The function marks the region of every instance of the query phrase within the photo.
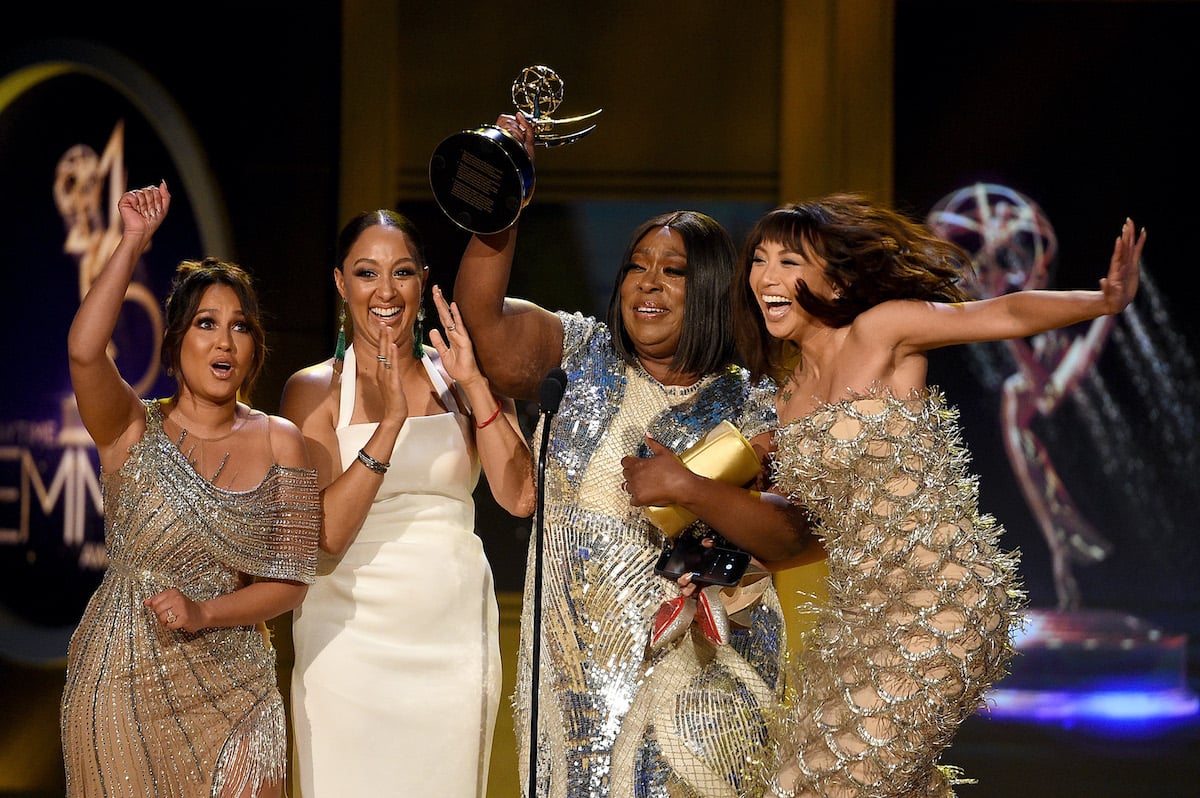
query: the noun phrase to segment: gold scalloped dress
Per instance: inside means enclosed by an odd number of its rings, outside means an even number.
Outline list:
[[[1018,554],[997,548],[1003,528],[978,510],[978,480],[968,471],[969,455],[962,444],[956,409],[948,407],[937,388],[902,401],[881,389],[819,408],[777,430],[774,467],[777,486],[810,510],[829,556],[829,606],[817,608],[819,622],[805,635],[793,677],[796,689],[781,754],[794,757],[801,770],[798,796],[869,796],[875,798],[953,795],[954,770],[938,762],[962,722],[980,707],[986,690],[1006,673],[1024,597],[1016,581]]]

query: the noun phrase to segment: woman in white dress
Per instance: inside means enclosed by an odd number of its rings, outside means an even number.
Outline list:
[[[471,342],[457,310],[434,286],[432,293],[445,334],[431,330],[432,349],[421,345],[422,295],[429,273],[412,222],[392,210],[377,210],[355,216],[339,234],[334,280],[354,330],[352,345],[345,348],[341,332],[335,357],[296,372],[285,385],[280,411],[302,429],[319,475],[324,508],[320,576],[294,617],[295,666],[292,681],[295,750],[294,781],[302,798],[439,795],[448,798],[483,798],[501,681],[497,609],[490,568],[475,530],[473,494],[481,467],[500,506],[516,516],[530,516],[536,500],[529,447],[520,432],[512,400],[496,398],[475,363]]]

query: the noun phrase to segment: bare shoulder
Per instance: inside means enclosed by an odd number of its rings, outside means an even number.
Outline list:
[[[261,414],[267,417],[271,449],[279,465],[287,467],[300,468],[310,468],[310,463],[308,453],[302,433],[295,423],[283,416]]]
[[[332,401],[340,384],[340,368],[335,368],[332,359],[300,369],[289,377],[285,384],[281,398],[280,409],[283,416],[302,426],[305,419],[312,415],[325,403]]]
[[[891,299],[879,303],[866,309],[853,320],[853,326],[876,327],[883,325],[902,323],[908,320],[920,317],[930,312],[930,302],[924,300],[908,299]]]
[[[292,374],[288,379],[285,385],[285,390],[295,386],[323,385],[327,387],[334,378],[340,375],[340,366],[335,369],[335,360],[331,358],[300,369]]]
[[[949,304],[912,299],[897,299],[882,302],[863,311],[851,322],[847,339],[849,343],[864,343],[878,347],[892,347],[916,337],[920,337],[932,325],[937,323],[938,315],[943,308],[949,308]]]

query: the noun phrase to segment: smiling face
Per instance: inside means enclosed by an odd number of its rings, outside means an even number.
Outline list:
[[[385,335],[399,344],[401,351],[411,352],[413,327],[420,307],[423,287],[427,272],[407,236],[397,228],[376,224],[364,229],[348,250],[340,268],[334,271],[335,281],[339,292],[346,301],[355,328],[355,343],[377,352],[379,343]]]
[[[802,281],[815,296],[827,300],[833,299],[835,287],[825,273],[825,262],[808,249],[804,252],[797,252],[777,242],[763,241],[755,248],[751,259],[748,279],[752,294],[756,299],[769,333],[776,338],[792,338],[804,327],[814,323],[814,318],[801,307],[797,300],[797,284]]]
[[[191,393],[219,401],[235,398],[238,391],[252,373],[255,363],[256,343],[238,295],[229,285],[216,283],[204,290],[189,326],[181,340],[178,358],[181,385]]]
[[[674,357],[682,335],[685,312],[687,264],[686,246],[681,234],[665,226],[648,232],[636,245],[620,285],[620,303],[623,324],[638,357],[650,373],[661,379],[657,366],[668,367]]]

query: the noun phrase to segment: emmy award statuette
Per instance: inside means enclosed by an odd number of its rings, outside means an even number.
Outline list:
[[[535,179],[533,164],[521,143],[500,127],[490,124],[451,135],[436,147],[429,165],[430,182],[436,201],[450,220],[466,231],[478,234],[489,234],[502,231],[513,225],[533,194]],[[594,130],[595,124],[573,133],[555,133],[558,126],[583,122],[600,114],[602,109],[578,116],[560,119],[550,117],[563,100],[563,81],[553,69],[542,65],[525,67],[512,85],[512,102],[533,124],[535,145],[554,147],[574,143]]]

